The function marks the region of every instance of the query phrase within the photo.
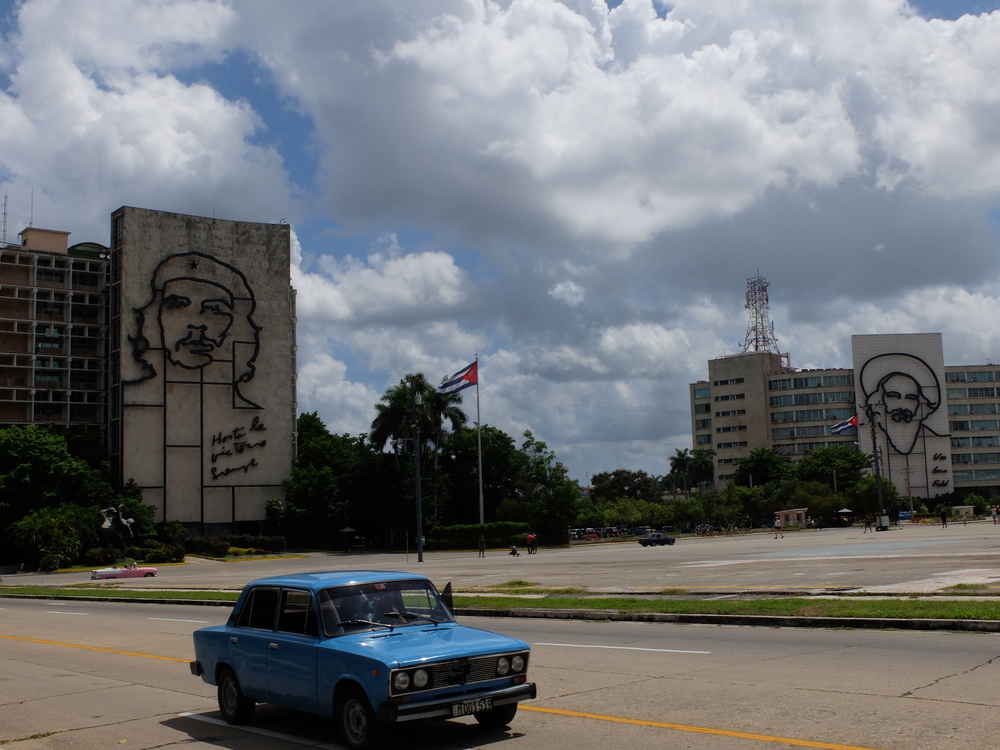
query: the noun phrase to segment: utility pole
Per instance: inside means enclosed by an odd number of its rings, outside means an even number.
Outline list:
[[[414,382],[401,381],[401,384],[407,384],[411,392],[411,428],[413,439],[413,449],[415,480],[416,528],[417,562],[423,562],[422,504],[420,456],[420,439],[419,408],[422,404],[422,395]]]

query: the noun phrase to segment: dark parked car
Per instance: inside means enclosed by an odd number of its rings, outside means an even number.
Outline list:
[[[646,534],[637,541],[644,547],[648,546],[665,545],[673,545],[676,541],[674,537],[665,534],[661,532],[651,532]]]
[[[536,686],[526,680],[530,646],[524,641],[458,624],[430,581],[420,575],[379,571],[341,571],[271,577],[254,581],[244,589],[226,624],[194,631],[195,660],[190,671],[217,688],[221,716],[232,725],[251,721],[256,702],[272,703],[333,718],[346,745],[354,750],[379,746],[379,734],[385,725],[416,720],[474,716],[483,726],[503,727],[514,718],[518,701],[536,697]]]

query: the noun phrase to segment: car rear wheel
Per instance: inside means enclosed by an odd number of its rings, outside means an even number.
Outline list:
[[[364,750],[377,746],[380,733],[380,728],[374,712],[363,691],[356,687],[349,687],[344,689],[338,701],[335,714],[336,723],[345,744],[352,750]]]
[[[479,724],[487,728],[493,729],[497,729],[505,727],[513,720],[517,710],[517,703],[512,703],[507,705],[497,707],[490,710],[474,714],[475,718]]]
[[[218,683],[218,701],[220,712],[224,720],[230,724],[245,724],[251,721],[254,713],[255,701],[246,697],[242,692],[238,681],[231,669],[225,669],[220,676]]]

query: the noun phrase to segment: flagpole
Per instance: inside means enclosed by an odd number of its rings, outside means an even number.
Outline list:
[[[481,434],[480,401],[478,367],[478,353],[476,356],[476,370],[477,374],[476,381],[477,405],[477,436],[478,458],[479,496],[479,513],[480,525],[484,525],[484,506],[483,483],[482,455]]]

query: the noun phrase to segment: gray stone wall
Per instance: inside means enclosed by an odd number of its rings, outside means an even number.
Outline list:
[[[178,521],[213,531],[264,518],[264,502],[283,495],[281,481],[291,474],[295,423],[295,331],[294,294],[290,284],[290,229],[285,225],[238,222],[124,207],[112,215],[112,361],[115,372],[113,432],[118,436],[118,461],[123,482],[133,478],[142,487],[144,500],[157,507],[157,520]]]

